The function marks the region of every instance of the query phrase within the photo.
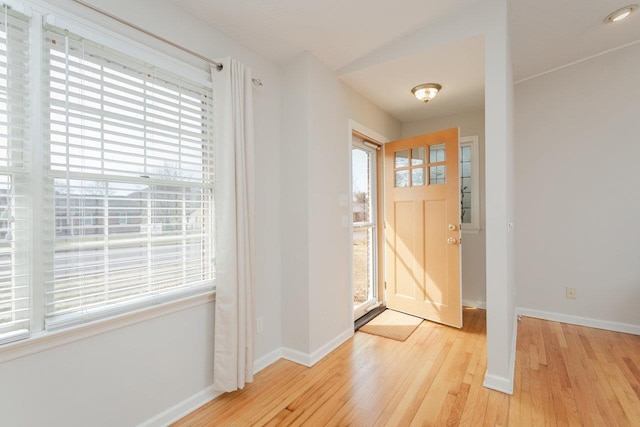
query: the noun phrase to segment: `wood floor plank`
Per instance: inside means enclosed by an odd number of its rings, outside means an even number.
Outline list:
[[[254,382],[241,391],[226,394],[203,406],[177,422],[174,426],[385,426],[429,425],[440,426],[508,426],[519,427],[532,425],[559,426],[640,426],[640,336],[598,330],[524,317],[518,326],[514,394],[510,396],[482,387],[486,365],[486,323],[484,310],[464,309],[464,328],[460,330],[424,321],[404,343],[360,332],[310,369],[285,360],[280,360],[256,375]]]

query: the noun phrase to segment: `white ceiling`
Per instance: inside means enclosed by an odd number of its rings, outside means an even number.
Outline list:
[[[439,23],[473,5],[481,6],[482,0],[379,0],[171,0],[194,15],[276,63],[283,64],[307,50],[333,70],[345,69],[349,64],[375,50],[430,25]],[[347,73],[340,76],[350,86],[402,122],[447,115],[483,106],[484,86],[484,54],[482,38],[457,42],[383,64]],[[515,80],[520,80],[640,39],[640,11],[626,20],[615,24],[604,24],[603,19],[612,11],[628,4],[630,0],[508,0],[512,55]],[[425,105],[411,96],[410,89],[416,84],[434,82],[444,85],[440,95]]]
[[[465,111],[476,111],[484,108],[484,37],[477,37],[456,42],[397,60],[366,68],[342,75],[341,79],[359,93],[364,94],[374,103],[402,122],[409,122],[437,116],[445,116]],[[438,95],[426,105],[414,97],[409,90],[420,84],[430,82],[442,84],[442,89]]]
[[[479,0],[325,0],[171,0],[175,3],[229,36],[277,63],[284,63],[307,50],[333,69],[338,69],[370,51],[395,39],[419,29]]]
[[[626,20],[616,23],[603,23],[604,18],[612,12],[629,4],[640,3],[639,0],[510,0],[509,19],[515,81],[520,80],[635,41],[640,41],[640,10],[633,14]]]

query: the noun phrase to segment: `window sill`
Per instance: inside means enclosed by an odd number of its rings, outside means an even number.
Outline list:
[[[0,347],[0,364],[12,360],[20,358],[74,342],[83,339],[159,317],[211,302],[215,300],[215,291],[211,290],[199,294],[153,306],[105,319],[98,320],[57,331],[42,331],[31,334],[29,338],[9,343]]]

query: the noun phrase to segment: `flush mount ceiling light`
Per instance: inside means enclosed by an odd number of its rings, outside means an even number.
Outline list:
[[[626,18],[640,6],[637,4],[632,4],[619,9],[613,12],[607,16],[604,20],[605,23],[618,22]]]
[[[441,89],[442,87],[441,85],[434,83],[428,83],[426,84],[422,84],[414,87],[411,91],[416,97],[419,100],[426,103],[427,102],[435,97]]]

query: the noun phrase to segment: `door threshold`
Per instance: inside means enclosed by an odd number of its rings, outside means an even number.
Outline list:
[[[361,317],[354,322],[354,331],[357,331],[363,326],[373,319],[386,310],[386,306],[380,306],[366,313]]]

